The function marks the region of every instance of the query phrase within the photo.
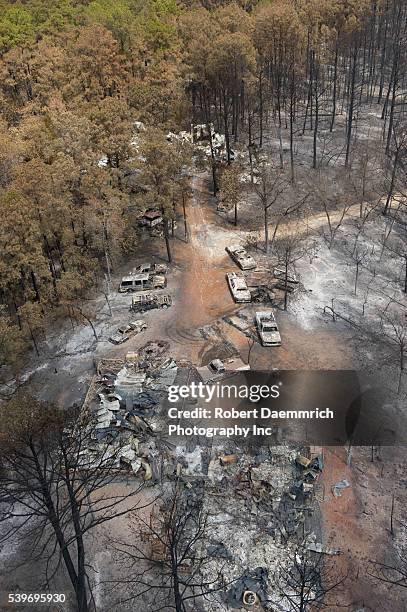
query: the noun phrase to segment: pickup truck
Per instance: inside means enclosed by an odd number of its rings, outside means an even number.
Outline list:
[[[235,263],[243,270],[248,270],[255,269],[257,266],[256,262],[253,257],[248,254],[244,248],[240,245],[230,245],[232,246],[226,247],[226,251],[230,256]]]
[[[139,273],[123,277],[121,281],[118,290],[121,293],[142,291],[152,289],[160,289],[165,288],[167,283],[165,275],[159,275],[144,273]]]
[[[165,309],[169,308],[172,304],[172,299],[170,295],[166,294],[140,294],[132,298],[132,304],[130,310],[134,312],[142,312],[147,311],[153,309]]]
[[[226,274],[227,281],[233,298],[236,303],[247,303],[251,302],[251,294],[249,290],[247,285],[246,280],[243,275],[239,275],[233,272]]]
[[[263,310],[265,311],[256,312],[256,325],[262,346],[281,346],[281,338],[273,311],[271,310]]]

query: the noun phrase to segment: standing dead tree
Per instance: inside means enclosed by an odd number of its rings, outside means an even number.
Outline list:
[[[45,588],[49,587],[61,567],[65,569],[75,595],[76,609],[80,612],[87,612],[94,607],[89,571],[90,567],[87,550],[87,537],[95,528],[138,508],[137,498],[141,487],[135,486],[130,493],[118,494],[111,491],[109,486],[117,477],[118,455],[109,444],[99,445],[97,455],[88,451],[88,445],[92,442],[89,429],[72,414],[36,400],[32,397],[19,393],[1,407],[0,446],[0,522],[2,529],[0,544],[21,540],[31,545],[31,553],[26,563],[45,561]]]
[[[338,232],[342,225],[350,209],[355,202],[355,196],[354,189],[348,193],[338,193],[332,189],[332,185],[326,178],[321,176],[316,185],[309,184],[310,192],[315,192],[315,199],[322,207],[327,220],[327,228],[323,228],[323,236],[327,243],[329,249],[333,248],[332,247]]]
[[[324,198],[322,201],[323,206],[327,220],[329,233],[327,237],[324,232],[328,245],[328,248],[331,249],[336,236],[352,204],[348,202],[342,203],[341,204],[339,198],[334,198],[336,204],[340,204],[340,209],[338,210],[329,210],[328,203]]]
[[[406,126],[402,124],[399,125],[395,125],[392,130],[393,138],[392,137],[393,146],[391,151],[393,160],[386,201],[383,211],[383,215],[387,215],[389,211],[396,192],[398,191],[405,192],[406,173],[404,160],[407,146],[407,133]]]
[[[290,205],[280,212],[274,224],[274,229],[271,241],[271,249],[273,249],[273,245],[277,235],[279,229],[282,222],[288,220],[293,217],[297,217],[302,214],[305,205],[310,194],[306,194],[305,196],[301,198],[293,204]]]
[[[283,268],[282,281],[282,288],[284,292],[284,310],[287,310],[288,304],[288,296],[298,285],[298,281],[295,280],[294,267],[296,263],[307,255],[312,254],[315,250],[315,244],[308,241],[306,236],[302,236],[298,230],[286,236],[277,239],[274,244],[274,252],[277,258],[277,264]]]
[[[258,173],[257,180],[253,185],[253,190],[262,209],[264,217],[265,252],[269,253],[269,216],[272,208],[289,185],[289,182],[280,169],[276,168],[270,161],[262,160],[257,163]]]
[[[177,480],[167,493],[164,493],[160,507],[146,520],[138,513],[131,517],[130,526],[132,537],[125,540],[115,540],[112,544],[120,563],[126,571],[126,578],[122,580],[114,580],[115,585],[128,588],[127,599],[131,601],[147,597],[152,610],[164,610],[173,609],[177,612],[186,612],[193,604],[193,609],[197,609],[198,603],[202,598],[219,590],[221,582],[221,573],[205,579],[212,559],[206,554],[205,543],[207,521],[208,517],[202,508],[201,500],[191,490],[187,490],[181,481]]]
[[[352,259],[355,265],[355,273],[354,290],[354,294],[357,295],[357,291],[359,276],[361,268],[365,265],[368,254],[368,249],[364,249],[356,248],[352,253]]]
[[[321,553],[312,552],[299,547],[292,555],[288,567],[281,566],[276,580],[275,591],[278,595],[280,602],[284,602],[286,607],[296,612],[307,612],[324,608],[335,609],[335,604],[329,599],[333,592],[337,591],[347,578],[339,574],[334,562],[327,562]]]
[[[405,365],[405,361],[407,353],[407,314],[404,310],[400,312],[389,309],[390,303],[381,314],[381,327],[383,335],[388,339],[397,353],[399,365],[399,373],[397,393],[400,393],[402,386],[402,382]]]
[[[359,218],[355,219],[354,223],[356,230],[356,234],[352,249],[352,256],[353,256],[357,248],[359,240],[363,232],[368,220],[369,220],[376,215],[381,204],[382,196],[380,196],[374,203],[370,204],[361,201],[360,207],[360,211]]]
[[[385,248],[389,251],[390,255],[401,260],[403,269],[402,268],[401,274],[403,286],[403,292],[407,294],[407,237],[406,228],[403,228],[402,232],[397,236],[393,236],[392,240],[386,241]]]

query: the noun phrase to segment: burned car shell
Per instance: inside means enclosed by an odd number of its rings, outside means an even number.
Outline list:
[[[165,288],[167,283],[165,275],[159,275],[144,273],[137,273],[122,278],[118,291],[121,293],[130,292],[134,292],[158,288]]]
[[[131,336],[139,333],[147,328],[147,324],[141,319],[139,319],[129,323],[128,325],[119,328],[115,334],[109,337],[109,341],[115,344],[121,344],[129,340]]]
[[[226,274],[227,281],[233,298],[236,303],[247,303],[251,302],[251,294],[247,286],[246,279],[241,275],[232,272]]]
[[[281,346],[281,338],[273,311],[271,310],[266,310],[264,311],[256,312],[256,324],[260,339],[263,346]]]
[[[167,266],[164,264],[160,264],[148,262],[141,264],[134,268],[132,274],[165,274],[167,271]]]
[[[239,267],[243,270],[248,270],[255,269],[257,266],[256,262],[253,257],[251,257],[241,245],[230,245],[232,246],[226,247],[226,251]]]
[[[132,304],[130,310],[137,312],[141,312],[153,309],[168,308],[172,305],[172,297],[167,294],[140,294],[132,298]]]

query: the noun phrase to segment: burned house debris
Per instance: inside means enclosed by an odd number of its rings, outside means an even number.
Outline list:
[[[214,129],[213,123],[203,124],[191,125],[191,131],[182,130],[177,134],[169,131],[166,137],[168,141],[172,143],[177,142],[184,142],[194,146],[195,150],[202,152],[205,156],[209,157],[213,156],[217,163],[228,161],[228,154],[225,135],[218,132]],[[229,148],[229,160],[235,160],[235,152]]]
[[[110,448],[116,459],[115,469],[127,479],[141,480],[159,494],[175,479],[183,486],[186,495],[193,497],[207,517],[203,542],[199,543],[194,554],[206,558],[199,570],[200,581],[212,581],[216,575],[216,588],[202,600],[202,611],[218,612],[226,610],[290,610],[275,586],[281,568],[288,568],[293,553],[300,545],[311,555],[334,555],[338,552],[322,545],[313,520],[319,478],[323,468],[322,450],[318,448],[297,448],[290,445],[243,447],[238,441],[204,440],[192,437],[175,443],[167,436],[167,391],[169,386],[202,380],[201,370],[186,361],[175,361],[170,355],[168,342],[150,341],[140,348],[130,352],[122,359],[101,359],[94,379],[92,396],[87,403],[83,419],[91,431],[87,460]],[[218,380],[228,376],[229,359],[213,358],[206,369]],[[219,340],[220,330],[213,326],[207,326],[201,330],[206,337]],[[159,554],[153,547],[151,554]]]
[[[88,447],[88,453],[96,455],[104,450],[107,441],[115,452],[117,457],[117,469],[131,471],[137,475],[141,469],[145,480],[158,479],[159,442],[156,435],[158,408],[164,397],[166,389],[173,383],[177,374],[177,364],[168,355],[168,344],[163,342],[149,342],[136,353],[129,353],[126,359],[102,360],[98,365],[98,371],[94,381],[94,396],[86,405],[86,414],[82,417],[91,431],[92,446]]]
[[[208,517],[205,529],[205,553],[207,560],[200,570],[204,581],[206,574],[221,576],[225,586],[208,596],[204,610],[240,609],[259,604],[267,610],[272,600],[279,610],[278,601],[273,601],[273,586],[279,567],[288,563],[287,551],[296,550],[300,544],[323,554],[334,554],[319,545],[319,536],[314,533],[313,516],[315,491],[323,466],[322,450],[318,448],[304,449],[282,444],[273,447],[263,446],[247,449],[230,440],[209,442],[191,438],[173,444],[166,435],[166,391],[170,385],[202,380],[197,369],[188,362],[176,363],[169,353],[169,343],[159,341],[151,341],[122,359],[104,359],[99,362],[91,399],[87,404],[83,421],[91,430],[90,443],[87,449],[88,459],[110,448],[116,459],[116,470],[130,478],[142,479],[153,487],[161,487],[167,481],[179,479],[187,495],[198,496],[201,507]],[[215,358],[214,365],[218,375],[227,376],[223,363]]]

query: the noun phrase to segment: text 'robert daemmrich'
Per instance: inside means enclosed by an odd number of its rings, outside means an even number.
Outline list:
[[[316,408],[313,410],[275,410],[265,407],[246,410],[216,408],[212,409],[198,407],[191,410],[180,410],[174,407],[168,409],[168,417],[172,419],[195,419],[199,420],[204,419],[300,419],[334,419],[334,413],[330,408],[322,409]]]

